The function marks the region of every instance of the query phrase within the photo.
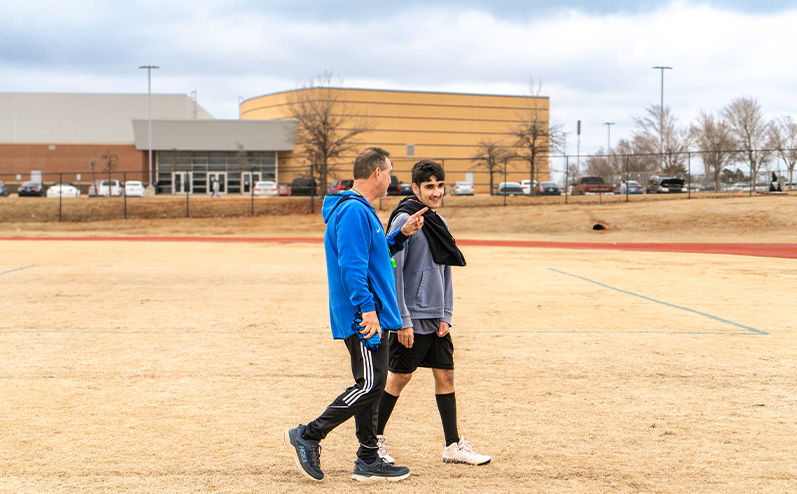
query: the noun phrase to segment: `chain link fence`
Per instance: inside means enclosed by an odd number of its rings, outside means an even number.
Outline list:
[[[342,166],[328,177],[327,190],[321,190],[316,168],[310,165],[264,169],[253,167],[225,171],[191,170],[175,172],[167,187],[162,183],[147,187],[145,172],[139,171],[108,170],[89,172],[32,172],[0,174],[0,213],[0,221],[91,221],[138,218],[161,218],[247,216],[320,212],[322,197],[338,179],[351,179],[350,168]],[[468,206],[476,203],[467,197],[453,197],[452,187],[457,181],[472,184],[475,195],[491,199],[479,201],[480,205],[530,205],[540,202],[583,203],[597,198],[572,195],[572,186],[578,174],[587,174],[586,163],[591,156],[554,155],[532,173],[528,161],[512,158],[503,159],[491,169],[484,163],[465,158],[435,158],[446,170],[447,195],[443,204]],[[699,153],[689,153],[685,160],[684,191],[669,196],[688,199],[713,195],[738,196],[765,193],[793,194],[797,187],[789,183],[790,171],[781,160],[762,166],[751,181],[749,164],[736,163],[724,173],[717,188],[714,178],[705,174]],[[649,193],[648,186],[659,174],[648,171],[633,171],[629,165],[624,171],[604,174],[603,181],[614,186],[615,194],[601,194],[596,201],[623,201],[642,200]],[[392,158],[397,181],[406,185],[411,182],[410,169],[418,158]],[[273,181],[277,188],[268,196],[260,196],[255,187],[261,181]],[[378,209],[392,208],[399,198],[379,200]],[[407,186],[390,190],[392,196],[408,195],[412,190]],[[555,193],[540,188],[541,182],[554,182],[559,190]],[[611,155],[620,163],[629,163],[637,155]],[[39,190],[21,190],[26,182],[39,183]],[[641,192],[630,187],[620,188],[623,182],[638,182]],[[137,187],[135,197],[129,185],[139,181],[145,192]],[[57,184],[73,185],[77,195],[67,186],[56,188]],[[774,171],[777,179],[773,192],[772,175]],[[24,195],[41,196],[44,200],[29,198]],[[510,187],[505,184],[516,184],[521,188]]]

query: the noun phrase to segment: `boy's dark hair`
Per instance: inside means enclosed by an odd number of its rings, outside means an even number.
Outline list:
[[[429,182],[433,176],[439,181],[445,180],[445,173],[442,166],[433,160],[426,159],[418,162],[412,167],[412,182],[419,186],[424,182]]]
[[[354,179],[368,179],[377,167],[381,169],[384,169],[386,161],[390,154],[388,151],[378,147],[369,147],[359,153],[354,162],[353,173]]]

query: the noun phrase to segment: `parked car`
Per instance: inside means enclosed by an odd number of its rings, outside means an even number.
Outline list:
[[[96,192],[97,196],[105,197],[114,196],[121,196],[123,191],[122,183],[118,180],[114,179],[112,180],[103,180],[99,182],[99,186]]]
[[[97,192],[102,181],[100,180],[101,181],[96,181],[91,184],[88,189],[88,197],[95,197],[97,196]]]
[[[319,195],[319,188],[317,183],[314,178],[297,177],[291,182],[290,189],[290,195],[295,196],[304,196]]]
[[[735,183],[730,186],[726,189],[729,191],[737,192],[738,191],[749,191],[750,189],[750,184],[746,183]]]
[[[629,180],[628,182],[623,182],[615,186],[615,193],[620,195],[631,194],[643,194],[644,190],[642,186],[637,181],[633,181]]]
[[[413,195],[414,193],[412,189],[412,185],[413,184],[409,183],[400,182],[400,195],[405,196]]]
[[[572,195],[601,194],[614,194],[614,186],[611,184],[606,184],[601,176],[583,176],[578,178],[572,188]]]
[[[48,198],[76,198],[80,197],[80,192],[79,188],[75,185],[71,183],[65,182],[56,183],[48,188],[46,194]]]
[[[18,189],[18,196],[35,196],[42,197],[45,195],[45,191],[44,187],[41,183],[32,181],[25,181]]]
[[[401,188],[401,183],[396,175],[391,174],[390,179],[391,177],[391,182],[388,188],[387,195],[402,195]]]
[[[687,192],[684,179],[674,177],[655,177],[655,176],[650,179],[646,189],[647,193],[683,193]]]
[[[353,185],[353,179],[344,179],[342,180],[338,180],[332,183],[328,189],[330,194],[333,194],[337,192],[342,191],[349,190]]]
[[[510,196],[523,195],[523,190],[521,184],[517,182],[501,182],[498,186],[496,193],[498,195],[506,195]]]
[[[145,187],[141,181],[127,181],[124,186],[124,191],[126,196],[131,197],[146,197],[147,193]]]
[[[472,183],[468,182],[456,182],[451,189],[451,194],[456,196],[457,195],[474,195],[474,187]]]
[[[539,184],[539,189],[536,195],[545,196],[551,195],[554,196],[558,196],[562,194],[561,189],[557,183],[549,181],[544,181]]]
[[[288,186],[284,185],[280,185],[279,188],[279,196],[289,196],[290,194],[290,190]]]
[[[0,181],[0,197],[8,197],[10,193],[8,188],[6,184],[2,181]]]
[[[532,189],[536,189],[538,185],[538,183],[535,179],[533,182],[530,180],[522,180],[521,182],[521,186],[523,190],[523,194],[526,195],[531,195],[531,193]]]
[[[254,196],[267,196],[272,197],[279,196],[280,191],[278,186],[276,182],[272,181],[256,181],[253,191]]]

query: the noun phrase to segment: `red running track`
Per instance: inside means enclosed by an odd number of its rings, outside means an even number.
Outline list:
[[[457,240],[458,244],[464,246],[477,246],[595,250],[671,252],[738,255],[797,259],[797,244],[759,243],[635,243],[619,242],[615,243],[585,242],[506,241],[492,240]],[[7,237],[0,240],[37,241],[134,241],[157,242],[207,242],[230,243],[323,243],[323,238],[281,237],[171,237],[149,236],[123,237],[97,237]]]

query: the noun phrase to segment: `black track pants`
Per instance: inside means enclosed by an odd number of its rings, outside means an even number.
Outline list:
[[[360,445],[357,456],[365,459],[375,458],[377,454],[376,428],[378,415],[378,405],[386,383],[389,354],[387,338],[383,338],[383,342],[377,351],[369,351],[355,334],[344,341],[350,354],[352,374],[356,382],[335,399],[318,418],[308,424],[304,437],[320,440],[336,427],[353,416],[355,418],[356,434]]]

